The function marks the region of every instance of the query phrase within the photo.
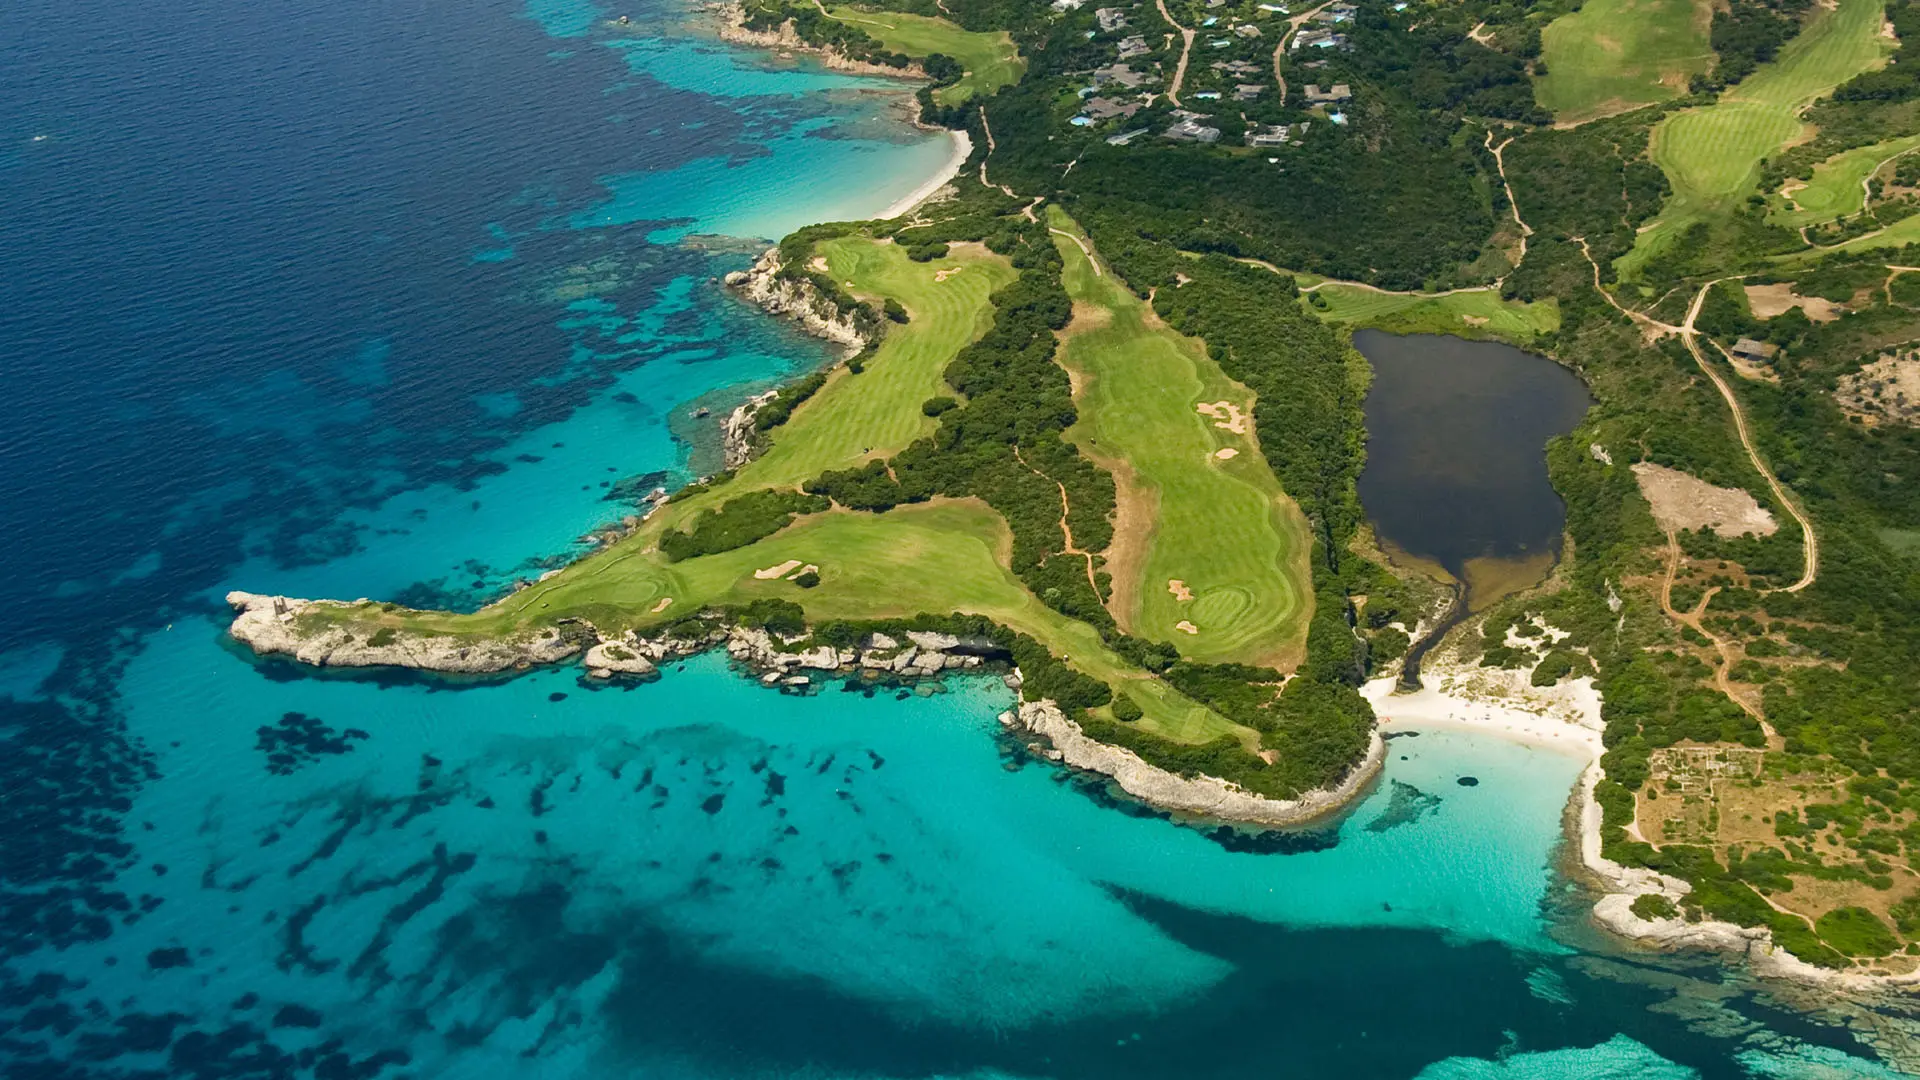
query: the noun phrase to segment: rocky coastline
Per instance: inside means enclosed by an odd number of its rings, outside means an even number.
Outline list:
[[[868,343],[853,311],[845,309],[831,297],[824,294],[803,275],[787,275],[777,246],[765,251],[749,270],[729,272],[722,281],[743,299],[770,314],[789,319],[808,334],[842,345],[845,357],[854,355]]]
[[[393,667],[445,674],[480,675],[516,672],[578,658],[589,679],[655,679],[662,665],[718,647],[762,685],[787,693],[809,693],[831,679],[905,683],[933,680],[951,672],[984,674],[1011,658],[995,642],[932,631],[867,634],[855,648],[810,643],[807,636],[787,638],[762,629],[711,621],[706,631],[647,637],[630,631],[609,636],[582,620],[501,639],[473,639],[385,628],[301,617],[364,607],[368,602],[315,601],[234,591],[226,597],[236,614],[228,632],[261,656],[285,656],[314,667],[353,668]],[[1378,776],[1384,761],[1384,742],[1376,732],[1366,756],[1337,788],[1310,792],[1296,800],[1271,800],[1205,774],[1187,778],[1149,764],[1129,750],[1093,740],[1051,700],[1025,701],[999,718],[1004,727],[1033,738],[1029,748],[1049,760],[1109,778],[1126,794],[1156,808],[1212,820],[1263,827],[1294,827],[1343,809]],[[1017,691],[1023,683],[1018,667],[1004,670],[1005,685]]]
[[[1343,810],[1377,778],[1385,761],[1385,743],[1377,731],[1371,737],[1368,753],[1336,788],[1313,790],[1294,800],[1278,800],[1252,793],[1223,780],[1201,774],[1188,778],[1151,765],[1130,750],[1091,738],[1052,701],[1027,701],[998,718],[1004,727],[1040,737],[1045,742],[1029,744],[1034,751],[1074,768],[1107,776],[1125,793],[1149,805],[1202,818],[1271,827],[1290,827],[1305,824]]]

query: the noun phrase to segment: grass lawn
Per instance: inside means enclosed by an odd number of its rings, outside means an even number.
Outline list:
[[[1837,7],[1818,9],[1801,34],[1782,48],[1776,58],[1727,91],[1716,104],[1675,113],[1652,130],[1651,157],[1665,172],[1674,190],[1660,214],[1617,265],[1626,276],[1695,222],[1729,212],[1756,187],[1760,161],[1802,137],[1804,124],[1799,116],[1806,106],[1856,74],[1879,65],[1894,44],[1881,36],[1882,0],[1837,0]]]
[[[912,262],[902,247],[855,235],[826,241],[818,249],[834,279],[850,283],[857,296],[897,299],[909,312],[909,323],[892,326],[862,373],[855,375],[842,365],[831,372],[827,385],[796,409],[767,452],[748,465],[717,497],[756,488],[796,487],[826,471],[854,467],[872,459],[889,457],[935,429],[938,422],[923,415],[919,406],[931,397],[953,393],[943,379],[944,369],[961,348],[977,339],[992,323],[991,293],[1017,276],[1010,263],[979,245],[954,245],[949,256],[926,263]]]
[[[1708,42],[1712,7],[1698,0],[1590,0],[1577,11],[1554,20],[1542,33],[1543,55],[1548,73],[1536,83],[1536,99],[1561,122],[1575,124],[1682,96],[1692,75],[1708,70],[1714,57]]]
[[[1559,328],[1560,320],[1557,299],[1526,303],[1504,300],[1494,289],[1436,296],[1385,294],[1341,283],[1327,283],[1314,291],[1329,302],[1327,309],[1315,309],[1323,320],[1351,325],[1371,327],[1395,333],[1435,333],[1471,336],[1494,336],[1521,344]]]
[[[1865,206],[1865,181],[1890,160],[1920,146],[1920,135],[1910,135],[1843,152],[1819,164],[1806,184],[1787,195],[1775,193],[1770,200],[1775,210],[1769,216],[1769,221],[1790,227],[1818,224],[1859,213]]]
[[[940,376],[949,360],[991,323],[990,292],[1015,276],[1006,261],[981,249],[958,249],[951,257],[920,265],[906,259],[903,249],[856,236],[823,242],[819,250],[833,274],[862,296],[898,299],[912,314],[908,325],[892,325],[864,373],[850,376],[843,367],[774,434],[773,447],[725,486],[663,508],[631,536],[473,614],[362,607],[322,610],[310,618],[462,636],[494,636],[568,617],[584,618],[607,634],[664,624],[707,607],[778,596],[801,604],[810,619],[863,619],[958,612],[984,615],[1036,638],[1078,670],[1124,690],[1146,711],[1138,725],[1171,738],[1200,743],[1230,733],[1251,748],[1259,747],[1258,733],[1228,721],[1108,650],[1094,628],[1045,607],[1007,569],[1012,537],[1003,519],[979,501],[942,499],[877,515],[838,510],[803,517],[786,529],[747,547],[673,563],[657,552],[659,535],[702,509],[749,490],[796,485],[824,470],[895,452],[934,425],[919,409],[925,398],[948,390]],[[822,583],[807,590],[780,578],[760,580],[754,572],[793,560],[818,565]]]
[[[1067,435],[1089,455],[1113,467],[1134,512],[1123,506],[1108,569],[1115,574],[1115,617],[1135,634],[1170,642],[1195,659],[1295,666],[1301,654],[1311,603],[1306,522],[1279,484],[1261,453],[1252,425],[1253,393],[1224,374],[1200,342],[1167,329],[1131,291],[1109,274],[1096,274],[1094,264],[1073,238],[1054,237],[1066,264],[1063,281],[1076,306],[1076,320],[1066,333],[1061,361],[1075,376],[1079,420]],[[1085,238],[1063,212],[1050,207],[1050,225]],[[1195,406],[1225,402],[1240,416],[1204,416]],[[1168,584],[1177,579],[1192,595],[1183,601]],[[1178,628],[1182,621],[1198,629],[1194,634]],[[1230,423],[1244,428],[1240,434],[1219,425]]]
[[[966,73],[956,84],[938,89],[934,95],[937,104],[950,105],[978,95],[984,97],[1018,81],[1026,66],[1008,32],[968,32],[945,19],[890,12],[872,12],[841,6],[828,9],[831,17],[857,25],[890,50],[919,58],[939,52],[960,62]]]

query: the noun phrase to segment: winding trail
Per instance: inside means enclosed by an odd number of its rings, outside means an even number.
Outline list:
[[[1709,282],[1696,294],[1680,332],[1696,363],[1717,388],[1732,414],[1738,436],[1754,467],[1763,476],[1775,498],[1799,524],[1803,539],[1803,574],[1793,585],[1760,591],[1796,593],[1812,585],[1817,578],[1819,554],[1818,540],[1812,523],[1760,455],[1751,436],[1744,412],[1729,384],[1709,362],[1699,343],[1700,334],[1695,323],[1709,291],[1722,281],[1738,279],[1731,277]],[[1716,341],[1713,346],[1731,363],[1732,359]]]
[[[1486,134],[1485,141],[1487,148],[1495,159],[1497,171],[1501,179],[1509,204],[1512,217],[1521,234],[1519,249],[1519,259],[1515,260],[1516,267],[1526,258],[1528,240],[1533,234],[1533,230],[1522,218],[1511,185],[1504,168],[1503,151],[1515,138],[1511,136],[1497,146],[1493,146],[1492,137],[1493,133],[1490,129]]]
[[[1191,48],[1196,35],[1194,30],[1180,25],[1172,16],[1164,0],[1155,0],[1158,10],[1167,23],[1172,26],[1180,33],[1183,43],[1181,55],[1167,93],[1168,99],[1176,106],[1184,106],[1178,95],[1188,66]]]
[[[1784,743],[1758,706],[1735,693],[1731,683],[1730,672],[1735,660],[1731,644],[1704,626],[1703,615],[1720,586],[1711,586],[1704,591],[1692,610],[1682,613],[1672,605],[1672,591],[1682,558],[1682,552],[1675,532],[1670,529],[1666,531],[1668,555],[1667,564],[1660,591],[1660,602],[1663,613],[1675,622],[1691,629],[1708,640],[1719,657],[1714,676],[1715,688],[1750,716],[1759,724],[1771,748],[1783,749]]]
[[[1068,494],[1063,483],[1028,464],[1016,446],[1013,454],[1020,463],[1042,479],[1053,479],[1059,490],[1062,510],[1059,523],[1064,539],[1062,554],[1081,556],[1085,560],[1087,579],[1097,599],[1103,597],[1097,581],[1094,563],[1094,554],[1078,548],[1075,544],[1069,523],[1070,505]]]
[[[984,136],[986,140],[988,149],[986,154],[982,156],[979,166],[979,180],[983,187],[997,187],[1010,198],[1019,198],[1009,186],[1003,184],[995,185],[988,179],[987,162],[997,148],[990,126],[984,105],[979,105],[979,112]]]
[[[1288,28],[1280,37],[1273,54],[1273,71],[1279,93],[1279,104],[1284,106],[1288,93],[1288,86],[1281,72],[1282,63],[1288,43],[1304,24],[1320,11],[1330,5],[1335,0],[1325,0],[1320,4],[1297,16],[1291,17],[1288,21]]]

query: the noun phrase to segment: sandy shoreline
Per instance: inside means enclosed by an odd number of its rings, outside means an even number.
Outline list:
[[[951,139],[951,153],[942,168],[913,190],[876,215],[877,220],[888,220],[909,214],[956,177],[972,152],[971,138],[966,132],[947,129],[946,133]]]
[[[1529,745],[1568,753],[1586,759],[1597,758],[1603,751],[1600,728],[1524,708],[1446,693],[1429,686],[1416,693],[1394,693],[1396,679],[1378,679],[1363,686],[1362,693],[1374,707],[1382,730],[1411,726],[1454,727]]]

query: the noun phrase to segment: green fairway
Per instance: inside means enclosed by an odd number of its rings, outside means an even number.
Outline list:
[[[1385,293],[1335,281],[1321,286],[1313,292],[1327,301],[1326,309],[1316,309],[1323,320],[1350,325],[1370,327],[1397,333],[1433,333],[1495,336],[1522,343],[1558,329],[1560,322],[1558,302],[1552,298],[1532,303],[1504,300],[1495,289],[1437,295]]]
[[[1536,99],[1561,122],[1575,124],[1684,95],[1691,75],[1707,71],[1714,57],[1708,42],[1712,6],[1697,0],[1590,0],[1577,11],[1554,20],[1541,34],[1547,73],[1536,84]]]
[[[984,33],[966,31],[945,19],[890,12],[872,12],[844,6],[827,9],[832,18],[854,24],[881,42],[887,49],[918,58],[939,52],[959,62],[966,73],[957,83],[934,91],[935,102],[946,106],[977,96],[986,96],[1018,81],[1026,66],[1007,31]]]
[[[1779,257],[1774,261],[1784,264],[1801,264],[1838,252],[1852,252],[1888,248],[1897,248],[1920,242],[1920,214],[1903,219],[1875,232],[1865,234],[1830,247],[1813,248]]]
[[[1866,192],[1864,186],[1869,177],[1894,158],[1920,147],[1920,135],[1910,135],[1846,151],[1820,163],[1804,186],[1793,180],[1770,200],[1775,210],[1768,219],[1777,224],[1793,227],[1822,223],[1858,213],[1865,208]]]
[[[946,366],[962,347],[979,337],[992,322],[990,294],[1016,276],[1008,262],[976,245],[955,245],[947,257],[920,264],[909,259],[904,248],[856,235],[823,242],[818,249],[834,279],[851,283],[856,295],[897,299],[909,312],[909,323],[891,328],[860,375],[838,366],[820,391],[798,408],[767,452],[750,463],[722,495],[757,488],[796,487],[826,471],[852,467],[873,459],[891,456],[938,426],[919,407],[930,397],[951,393],[942,376]]]
[[[978,247],[956,245],[950,257],[915,264],[895,245],[852,235],[823,242],[817,249],[831,274],[863,298],[898,300],[910,313],[907,325],[891,324],[861,375],[837,367],[828,383],[773,432],[773,445],[726,484],[659,509],[633,534],[474,614],[361,607],[315,610],[308,619],[467,637],[496,636],[570,617],[586,619],[605,634],[664,625],[708,607],[777,596],[800,604],[810,620],[894,618],[926,612],[980,614],[1036,638],[1078,670],[1126,691],[1146,712],[1138,726],[1176,740],[1202,743],[1228,733],[1257,750],[1259,733],[1230,722],[1109,651],[1093,627],[1060,614],[1034,598],[1008,568],[1012,539],[1004,520],[981,501],[942,499],[874,514],[837,510],[806,516],[757,544],[671,563],[657,549],[662,532],[749,490],[797,486],[825,470],[895,453],[936,426],[919,408],[928,397],[951,392],[941,376],[949,360],[991,324],[990,294],[1016,275],[1007,261]],[[819,567],[820,584],[807,590],[779,576],[756,577],[758,571],[792,562]]]
[[[1756,186],[1761,160],[1803,136],[1802,110],[1839,84],[1880,63],[1894,44],[1881,36],[1882,0],[1837,0],[1837,7],[1818,9],[1799,36],[1783,47],[1775,60],[1762,66],[1713,105],[1674,114],[1654,129],[1650,152],[1674,188],[1660,214],[1618,265],[1623,274],[1630,274],[1693,223],[1730,212]]]
[[[1115,617],[1135,634],[1171,642],[1191,658],[1293,666],[1299,658],[1311,605],[1306,524],[1261,455],[1252,423],[1252,393],[1227,377],[1207,354],[1205,344],[1168,330],[1120,281],[1095,271],[1095,264],[1076,242],[1085,238],[1064,212],[1050,208],[1050,224],[1074,235],[1054,237],[1065,262],[1063,282],[1075,302],[1076,320],[1066,333],[1060,360],[1076,377],[1077,422],[1067,435],[1090,456],[1114,468],[1124,499],[1138,500],[1133,512],[1123,505],[1108,568],[1115,576]]]

